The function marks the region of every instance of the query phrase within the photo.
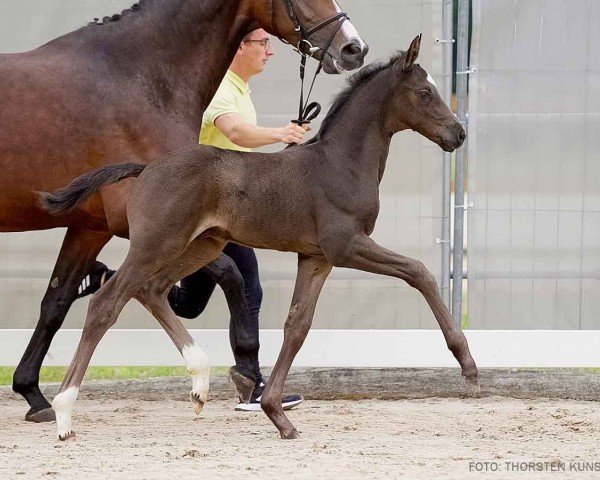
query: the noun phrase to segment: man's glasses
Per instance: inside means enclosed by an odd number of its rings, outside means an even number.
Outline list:
[[[271,42],[269,38],[265,38],[267,39],[255,40],[244,40],[244,43],[255,43],[259,44],[263,47],[265,51],[269,50],[271,47]]]

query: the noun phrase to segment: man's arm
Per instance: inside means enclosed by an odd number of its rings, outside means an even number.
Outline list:
[[[246,122],[240,114],[234,113],[229,113],[219,116],[214,122],[215,126],[233,143],[242,147],[249,148],[256,148],[280,142],[285,143],[302,143],[305,134],[310,128],[291,123],[284,127],[274,128],[255,126]]]

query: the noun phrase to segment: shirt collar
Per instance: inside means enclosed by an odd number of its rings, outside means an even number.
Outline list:
[[[232,71],[228,69],[226,73],[225,78],[238,88],[241,93],[250,93],[250,89],[248,83],[244,82],[237,74]]]

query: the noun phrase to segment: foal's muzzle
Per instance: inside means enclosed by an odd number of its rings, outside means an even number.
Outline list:
[[[448,152],[452,152],[461,147],[466,139],[466,131],[460,123],[455,123],[456,127],[451,130],[448,134],[441,137],[439,142],[437,142],[444,151]]]
[[[465,129],[461,125],[460,129],[457,135],[457,147],[455,148],[458,148],[463,145],[464,142],[466,138],[466,133]]]

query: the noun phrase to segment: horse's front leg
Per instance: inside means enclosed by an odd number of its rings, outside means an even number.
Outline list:
[[[317,300],[323,285],[332,268],[331,264],[323,257],[309,257],[299,254],[297,277],[290,310],[284,328],[284,341],[278,358],[261,399],[262,408],[278,429],[282,439],[293,439],[299,436],[298,432],[294,426],[284,414],[281,402],[285,382],[292,363],[303,343],[311,326]]]
[[[55,419],[54,411],[39,389],[39,374],[42,363],[54,336],[61,326],[65,317],[77,295],[77,289],[85,275],[90,269],[99,252],[111,238],[110,233],[69,228],[64,239],[50,282],[41,304],[41,310],[39,319],[33,335],[13,376],[13,390],[25,397],[31,408],[24,418],[29,421],[38,422],[51,421]]]
[[[259,371],[258,364],[259,340],[259,329],[258,322],[251,322],[245,291],[244,280],[234,261],[225,254],[221,254],[216,260],[206,265],[202,270],[208,274],[223,290],[230,312],[229,338],[236,364],[230,368],[230,375],[236,387],[238,395],[244,402],[249,403],[255,386],[256,375]]]
[[[469,350],[467,340],[463,332],[454,325],[450,312],[443,302],[435,278],[421,261],[402,256],[378,245],[365,234],[356,236],[349,242],[334,252],[330,252],[329,258],[335,266],[358,269],[363,271],[396,277],[406,281],[410,285],[420,291],[429,305],[442,331],[448,347],[458,361],[462,370],[462,374],[470,384],[477,385],[478,381],[478,370]]]

